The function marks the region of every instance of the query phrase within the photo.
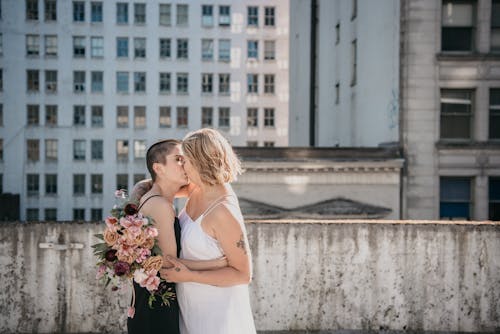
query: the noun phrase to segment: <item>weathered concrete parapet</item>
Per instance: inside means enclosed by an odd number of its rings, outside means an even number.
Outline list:
[[[295,330],[379,329],[432,331],[495,332],[500,328],[500,224],[487,222],[373,221],[249,221],[247,225],[254,266],[254,277],[251,287],[251,298],[257,329],[264,331]],[[90,245],[95,242],[93,235],[103,229],[102,224],[58,223],[5,223],[0,225],[0,277],[3,287],[0,292],[0,333],[21,333],[31,332],[98,333],[125,332],[125,309],[130,299],[129,290],[114,293],[103,289],[95,280],[94,261]]]

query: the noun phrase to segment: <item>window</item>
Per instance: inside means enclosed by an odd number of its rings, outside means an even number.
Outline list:
[[[117,49],[116,47],[117,53],[117,57],[120,58],[128,58],[129,43],[129,39],[126,37],[119,37],[116,39],[117,43]]]
[[[45,157],[46,161],[57,161],[58,157],[58,140],[56,139],[46,139],[45,142]]]
[[[30,196],[38,196],[39,194],[39,175],[37,174],[27,174],[27,195]]]
[[[102,220],[103,214],[102,209],[98,208],[92,208],[91,211],[91,221],[97,222]]]
[[[74,36],[73,39],[73,55],[76,59],[77,58],[85,57],[85,37],[81,36]]]
[[[211,5],[202,5],[202,26],[209,27],[213,26],[213,6]]]
[[[275,145],[276,144],[272,141],[264,141],[263,144],[264,147],[274,147]]]
[[[202,76],[202,93],[209,94],[211,94],[213,90],[213,74],[209,73],[203,73]]]
[[[276,56],[275,55],[275,41],[264,41],[264,60],[275,60]]]
[[[211,107],[202,107],[201,124],[202,127],[212,127],[213,123],[213,108]]]
[[[0,161],[3,161],[4,155],[4,150],[3,139],[0,139]],[[3,182],[3,178],[3,174],[0,175],[2,179],[2,180],[0,180],[1,181]]]
[[[274,127],[275,125],[275,112],[274,108],[264,108],[264,127]]]
[[[247,141],[247,147],[258,147],[258,142],[256,141]]]
[[[489,220],[496,221],[500,221],[500,177],[489,177]]]
[[[337,23],[335,27],[335,43],[337,46],[340,42],[340,23]]]
[[[257,27],[258,25],[259,11],[258,9],[260,8],[253,6],[247,8],[247,25]]]
[[[128,175],[126,174],[117,174],[116,179],[117,189],[121,189],[126,190],[128,189]]]
[[[104,44],[103,37],[91,37],[91,57],[94,58],[103,58],[104,56]]]
[[[48,126],[57,126],[58,121],[58,117],[57,112],[58,114],[58,109],[57,105],[46,105],[45,108],[45,125]]]
[[[0,33],[0,56],[3,56],[3,35],[4,34]]]
[[[171,126],[171,108],[168,106],[160,106],[159,109],[159,127],[162,128],[170,128]]]
[[[85,2],[81,1],[73,1],[73,21],[76,22],[84,22],[85,20]]]
[[[496,88],[494,89],[490,89],[489,94],[490,92],[489,120],[489,139],[500,140],[500,88]]]
[[[137,92],[145,92],[146,90],[146,72],[134,72],[134,91]]]
[[[36,162],[40,160],[40,144],[38,139],[27,139],[27,160],[31,162]]]
[[[56,21],[57,19],[57,11],[56,0],[44,0],[45,20],[46,21]]]
[[[219,74],[219,94],[224,95],[228,95],[230,92],[230,74],[228,73],[223,73]]]
[[[26,0],[26,20],[38,20],[39,18],[38,4],[38,0]]]
[[[56,93],[57,91],[57,71],[53,70],[46,70],[45,73],[45,89],[46,93]]]
[[[222,61],[226,62],[230,61],[231,43],[232,42],[228,39],[222,39],[220,40],[219,41],[219,61]]]
[[[247,43],[247,58],[257,60],[258,58],[258,41],[256,40],[249,40]]]
[[[226,107],[220,107],[219,110],[219,114],[218,123],[220,128],[228,128],[230,125],[230,108]]]
[[[128,119],[128,106],[118,106],[117,109],[117,127],[120,128],[124,128],[128,127],[129,120]]]
[[[102,128],[104,125],[104,120],[103,107],[101,106],[91,106],[90,109],[91,109],[90,118],[90,125],[94,128]]]
[[[473,90],[463,90],[441,89],[441,105],[440,128],[440,139],[472,139],[472,119],[473,113],[472,106]]]
[[[85,140],[73,140],[73,159],[79,161],[84,161],[86,158],[86,149]]]
[[[134,38],[134,57],[137,58],[146,58],[146,39],[144,38]]]
[[[115,4],[117,5],[116,10],[117,8],[116,16],[117,24],[128,24],[128,3],[119,3]]]
[[[39,55],[40,47],[40,39],[38,35],[26,35],[26,52],[27,56],[37,56]]]
[[[117,140],[117,160],[122,161],[128,161],[129,148],[128,141],[129,140]]]
[[[146,23],[146,4],[144,3],[135,3],[134,6],[134,23],[142,25]]]
[[[27,88],[28,92],[38,92],[39,90],[39,71],[37,70],[27,70]]]
[[[460,1],[455,0],[453,1],[445,0],[442,4],[442,23],[441,46],[442,51],[473,51],[474,47],[474,16],[475,10],[473,2],[460,0]]]
[[[47,208],[44,210],[45,216],[45,221],[56,221],[57,219],[57,209],[55,208]]]
[[[258,75],[256,74],[247,74],[247,90],[248,94],[258,94]]]
[[[3,90],[3,69],[0,68],[0,92],[4,91]]]
[[[188,39],[177,39],[177,59],[188,59]]]
[[[188,92],[188,73],[177,73],[177,94],[187,94]]]
[[[91,181],[90,185],[91,193],[94,194],[102,194],[103,192],[103,175],[101,174],[91,174],[90,183]]]
[[[91,22],[95,23],[102,22],[103,22],[103,3],[101,2],[91,2]]]
[[[103,91],[103,72],[101,71],[92,71],[91,74],[91,91],[95,93],[102,93]]]
[[[116,76],[117,84],[117,92],[120,93],[128,93],[129,91],[129,73],[127,72],[117,72]]]
[[[171,24],[171,5],[169,4],[160,4],[159,7],[159,21],[160,25],[165,26],[170,26]]]
[[[85,195],[85,174],[73,174],[73,195]]]
[[[73,72],[74,84],[74,92],[76,93],[80,93],[85,91],[85,72],[83,71],[75,71]]]
[[[160,71],[159,78],[159,91],[164,94],[166,93],[170,93],[171,89],[171,73],[161,72]]]
[[[91,143],[91,159],[100,161],[103,160],[103,140],[92,140]]]
[[[202,60],[207,61],[211,61],[213,60],[214,46],[213,39],[202,39]]]
[[[55,35],[46,35],[45,38],[45,56],[50,56],[52,57],[57,56],[58,51],[57,42],[57,36]]]
[[[34,125],[38,126],[40,122],[39,121],[39,105],[27,105],[27,125],[36,126]]]
[[[48,195],[56,195],[57,193],[57,174],[45,174],[45,194]]]
[[[219,26],[225,27],[230,26],[231,22],[230,13],[230,6],[219,6]]]
[[[351,77],[351,86],[352,86],[356,85],[357,79],[357,40],[353,40],[351,44],[351,72],[352,70]]]
[[[177,127],[180,128],[187,128],[188,124],[188,108],[186,107],[177,107]]]
[[[493,0],[492,2],[491,21],[491,37],[490,35],[491,46],[490,50],[493,52],[500,52],[500,1],[498,0]]]
[[[188,24],[188,5],[180,4],[178,4],[176,8],[177,9],[176,22],[177,26],[187,26]]]
[[[146,155],[146,141],[144,140],[134,140],[134,158],[137,159],[145,159]]]
[[[39,221],[39,209],[35,208],[30,208],[26,209],[26,221]]]
[[[247,127],[249,128],[254,127],[258,127],[258,109],[256,108],[248,108],[247,111]]]
[[[264,10],[265,14],[265,18],[264,25],[268,27],[274,27],[275,25],[275,7],[265,7]]]
[[[144,174],[134,174],[133,176],[133,180],[134,184],[135,184],[142,180],[146,179],[146,175]]]
[[[145,128],[146,126],[146,107],[144,106],[135,106],[134,109],[134,128]]]
[[[0,127],[3,127],[4,125],[3,108],[3,104],[0,104]]]
[[[440,177],[440,219],[470,219],[471,217],[472,206],[471,197],[471,184],[472,178],[466,177]]]
[[[85,105],[75,105],[73,109],[74,109],[73,116],[73,125],[76,126],[85,126]]]
[[[264,77],[264,93],[269,94],[275,94],[275,75],[273,74],[265,74]]]
[[[160,54],[160,58],[170,58],[171,56],[171,39],[169,38],[161,38],[160,41],[160,46],[159,50]]]
[[[76,221],[81,221],[85,220],[85,209],[81,208],[74,208],[73,211],[73,220]]]

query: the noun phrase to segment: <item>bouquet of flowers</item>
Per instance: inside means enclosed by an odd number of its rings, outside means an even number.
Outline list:
[[[98,259],[96,279],[103,281],[107,287],[110,283],[114,292],[120,289],[124,282],[130,282],[134,281],[142,287],[146,288],[150,293],[148,302],[151,308],[158,296],[164,305],[170,306],[170,300],[175,299],[175,293],[168,288],[165,281],[157,275],[163,264],[162,253],[157,241],[158,231],[154,226],[154,219],[144,216],[138,212],[138,203],[128,200],[126,191],[118,189],[115,193],[118,202],[113,208],[105,221],[106,226],[104,232],[95,236],[103,241],[92,246],[95,254]],[[135,293],[133,288],[133,295],[132,305],[128,309],[128,316],[133,318],[135,311]]]

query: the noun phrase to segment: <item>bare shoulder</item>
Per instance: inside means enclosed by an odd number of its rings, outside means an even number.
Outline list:
[[[175,216],[175,212],[171,204],[168,200],[160,196],[156,196],[149,199],[143,206],[141,210],[143,214],[151,216],[156,220],[156,219],[164,217],[167,218],[171,218]]]
[[[243,224],[243,218],[239,207],[237,202],[232,202],[232,201],[228,203],[226,202],[219,204],[209,213],[205,219],[207,220],[210,226],[216,230],[220,228],[241,229],[241,225]]]

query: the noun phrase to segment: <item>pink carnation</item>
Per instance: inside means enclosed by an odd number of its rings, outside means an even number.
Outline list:
[[[145,236],[146,234],[149,238],[150,237],[154,238],[158,236],[158,230],[156,228],[152,227],[148,227],[144,230]]]
[[[99,279],[103,277],[106,272],[106,266],[104,265],[100,265],[98,268],[96,275],[96,279]]]
[[[137,263],[141,263],[144,261],[151,255],[151,251],[148,249],[143,248],[139,248],[135,250],[138,252],[136,261]]]
[[[120,225],[124,227],[124,228],[128,228],[133,225],[132,221],[131,221],[125,217],[121,217],[123,218],[120,218]]]
[[[156,274],[157,272],[153,270],[148,272],[148,277],[140,283],[140,284],[141,287],[145,287],[148,291],[155,291],[158,287],[160,283],[160,279]]]

